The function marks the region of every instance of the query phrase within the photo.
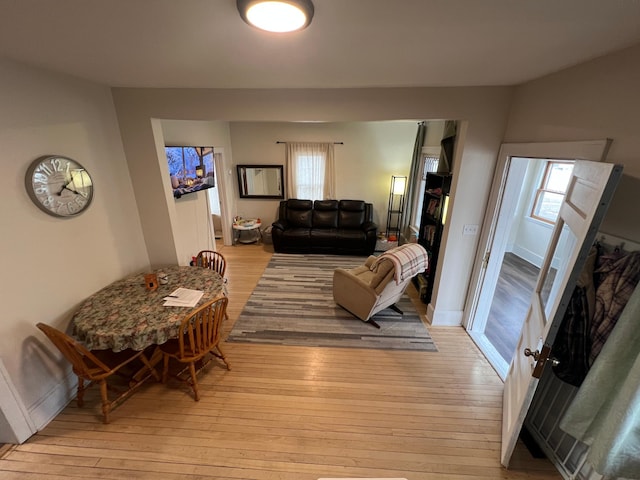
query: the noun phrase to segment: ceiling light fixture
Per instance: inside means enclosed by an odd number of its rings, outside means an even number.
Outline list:
[[[311,0],[237,0],[237,8],[243,20],[250,25],[266,31],[281,33],[296,31],[306,28],[311,22],[314,12],[314,7]]]

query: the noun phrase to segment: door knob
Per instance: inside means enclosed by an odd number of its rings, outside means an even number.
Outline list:
[[[527,357],[532,357],[536,363],[532,367],[533,369],[532,376],[536,378],[540,378],[543,372],[544,367],[549,356],[551,352],[551,349],[548,345],[544,344],[540,350],[533,351],[529,348],[524,348],[524,355]]]
[[[538,350],[534,351],[533,351],[529,348],[525,348],[524,351],[524,355],[528,357],[531,356],[537,362],[540,356],[540,352]]]

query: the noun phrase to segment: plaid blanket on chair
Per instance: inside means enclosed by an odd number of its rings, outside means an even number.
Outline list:
[[[393,262],[395,270],[394,277],[397,285],[403,281],[412,277],[421,272],[425,271],[428,267],[428,256],[427,252],[421,245],[414,243],[408,243],[389,250],[379,256],[371,266],[371,270],[375,269],[377,264],[386,260]]]

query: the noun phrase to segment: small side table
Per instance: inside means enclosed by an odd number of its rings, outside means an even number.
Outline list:
[[[234,233],[233,238],[233,245],[240,243],[246,244],[253,243],[262,242],[261,222],[257,221],[253,222],[245,220],[243,223],[233,224],[233,229]]]

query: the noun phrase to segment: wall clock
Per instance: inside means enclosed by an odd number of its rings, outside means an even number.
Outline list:
[[[92,201],[93,193],[93,184],[90,176],[83,166],[74,160],[66,157],[55,155],[41,157],[32,162],[26,172],[25,185],[30,198],[43,211],[53,216],[66,218],[76,216],[86,210]]]

